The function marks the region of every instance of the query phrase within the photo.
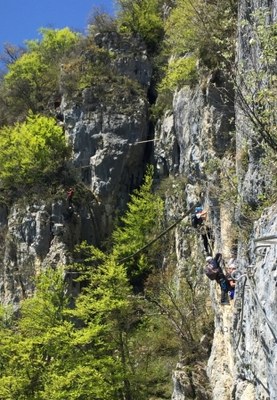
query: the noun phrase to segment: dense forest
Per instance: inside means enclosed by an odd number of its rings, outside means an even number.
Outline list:
[[[75,187],[75,203],[89,194],[90,188],[78,180],[72,164],[72,147],[66,135],[59,109],[62,100],[78,105],[85,90],[91,87],[96,101],[105,111],[114,108],[123,109],[126,115],[132,114],[134,104],[142,99],[147,103],[150,127],[155,127],[165,113],[171,111],[174,93],[183,87],[199,86],[204,93],[210,76],[227,81],[228,85],[221,94],[228,101],[235,96],[242,113],[251,125],[251,142],[261,145],[257,151],[263,152],[264,167],[276,176],[252,204],[238,197],[236,176],[228,177],[220,192],[219,201],[238,202],[244,219],[239,232],[233,233],[233,242],[244,240],[264,207],[273,204],[277,199],[276,164],[277,133],[276,128],[276,24],[268,24],[269,12],[263,8],[240,23],[246,30],[250,22],[254,33],[251,45],[259,45],[263,55],[255,68],[238,62],[236,51],[238,31],[238,2],[234,0],[117,0],[118,12],[115,17],[96,11],[90,18],[86,36],[66,28],[59,30],[41,28],[41,40],[29,40],[24,48],[7,44],[1,58],[4,67],[0,83],[0,178],[1,204],[10,205],[24,197],[25,201],[35,202],[39,196],[54,200],[70,186]],[[170,177],[159,179],[150,157],[145,164],[143,182],[129,194],[129,202],[117,211],[111,234],[97,246],[83,241],[72,249],[72,263],[43,269],[33,279],[33,294],[14,304],[2,305],[0,314],[0,399],[7,400],[91,399],[96,400],[153,400],[172,399],[171,375],[180,357],[187,362],[187,374],[200,384],[209,399],[209,382],[198,366],[207,362],[213,335],[213,312],[209,304],[209,288],[199,269],[198,259],[186,258],[181,284],[176,285],[174,237],[169,226],[177,220],[194,242],[186,207],[181,215],[169,218],[166,212],[167,192],[185,185],[181,177],[175,178],[174,186]],[[149,88],[118,69],[118,53],[104,46],[98,38],[115,34],[120,42],[138,43],[145,48],[145,55],[153,67]],[[205,163],[206,174],[211,175],[224,165],[219,156]],[[239,161],[243,170],[249,163],[248,143],[241,143]],[[230,141],[229,158],[235,158],[235,143]],[[192,383],[191,399],[202,399]]]

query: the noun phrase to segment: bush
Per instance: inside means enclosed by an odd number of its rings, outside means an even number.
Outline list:
[[[64,135],[62,128],[58,126],[53,118],[30,114],[25,122],[15,124],[14,126],[4,127],[0,130],[0,162],[1,166],[0,175],[1,182],[6,186],[11,186],[23,184],[33,184],[40,180],[52,175],[63,163],[68,152]]]
[[[61,88],[67,95],[72,96],[75,92],[79,92],[86,88],[91,87],[92,85],[100,83],[105,84],[105,80],[108,78],[112,80],[111,60],[111,56],[108,50],[99,47],[94,43],[93,39],[88,38],[86,39],[82,39],[68,58],[64,59],[61,75]]]
[[[147,48],[150,53],[155,53],[159,48],[164,36],[164,24],[162,16],[163,3],[159,0],[118,0],[118,3],[121,8],[121,12],[119,14],[119,28],[121,32],[126,32],[134,34],[139,34],[146,44]]]
[[[7,106],[7,112],[13,116],[14,120],[18,121],[18,116],[25,118],[30,109],[33,113],[44,112],[49,108],[49,104],[53,98],[59,91],[60,67],[61,60],[70,52],[79,39],[78,35],[67,28],[61,30],[41,29],[43,37],[41,41],[27,41],[27,51],[13,63],[8,65],[8,71],[3,80],[3,90],[1,94],[5,99]]]
[[[209,68],[217,67],[222,60],[234,56],[236,25],[236,0],[225,0],[213,2],[209,2],[202,0],[177,0],[176,5],[166,22],[165,31],[167,45],[170,49],[172,55],[182,56],[188,53],[194,53],[196,57],[200,58],[204,65]]]
[[[162,80],[157,89],[161,92],[167,90],[173,91],[177,88],[197,82],[197,72],[196,65],[197,59],[193,56],[187,56],[189,57],[180,58],[169,62],[165,77]]]

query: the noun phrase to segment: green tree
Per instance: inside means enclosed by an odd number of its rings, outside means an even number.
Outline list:
[[[128,295],[129,291],[125,273],[110,262],[87,277],[89,281],[87,288],[80,296],[77,301],[74,309],[69,307],[69,298],[66,294],[67,288],[62,271],[49,270],[40,275],[35,294],[33,298],[23,301],[20,318],[13,330],[0,329],[1,342],[1,355],[0,398],[14,400],[61,399],[74,399],[78,400],[88,398],[107,400],[119,399],[123,380],[121,361],[118,355],[118,345],[115,339],[120,313],[125,313],[128,306]]]
[[[150,53],[156,52],[159,48],[163,38],[164,32],[164,27],[162,11],[164,2],[160,0],[116,0],[120,7],[119,18],[119,27],[121,31],[135,34],[139,34],[146,44]]]
[[[167,70],[165,76],[158,85],[158,89],[159,93],[163,93],[167,91],[173,92],[177,89],[179,89],[183,86],[187,85],[191,85],[197,82],[198,77],[196,68],[197,60],[195,56],[188,56],[183,58],[178,58],[175,60],[171,60],[168,64]]]
[[[63,57],[70,53],[75,44],[79,41],[80,37],[78,33],[74,32],[68,28],[58,29],[41,28],[39,33],[43,36],[41,40],[30,40],[26,42],[27,47],[28,51],[33,52],[40,53],[43,59],[49,63],[59,63]]]
[[[67,303],[65,299],[65,285],[60,271],[49,270],[38,278],[36,295],[32,298],[24,301],[21,310],[21,315],[18,321],[16,321],[10,329],[1,329],[1,349],[4,362],[0,377],[0,398],[13,400],[18,399],[41,399],[40,393],[43,389],[46,372],[49,367],[56,356],[55,350],[58,348],[58,339],[62,336],[61,332],[63,331],[63,343],[67,341],[65,332],[67,327],[67,340],[70,329],[70,323],[66,324],[61,315]],[[55,332],[55,341],[50,346],[50,338],[54,336],[52,332]]]
[[[9,71],[4,78],[4,84],[6,97],[10,99],[9,104],[12,108],[18,110],[21,114],[22,110],[26,111],[31,110],[34,112],[37,110],[42,109],[41,102],[43,95],[42,93],[44,88],[48,91],[48,90],[45,86],[45,78],[47,75],[47,70],[48,66],[43,61],[41,55],[35,52],[23,54],[17,61],[9,66]]]
[[[165,22],[165,35],[164,44],[169,61],[163,71],[164,75],[158,87],[158,103],[164,107],[170,107],[171,96],[167,94],[179,88],[183,85],[190,85],[195,83],[204,74],[209,70],[221,67],[222,62],[226,60],[234,60],[236,32],[236,0],[228,0],[208,2],[204,0],[177,0],[168,17]]]
[[[26,121],[22,123],[18,123],[13,126],[7,126],[0,129],[0,161],[1,165],[0,178],[3,185],[8,186],[12,186],[22,184],[31,184],[45,180],[50,177],[53,173],[56,173],[58,168],[62,166],[68,151],[64,134],[62,128],[58,126],[53,118],[30,114]]]
[[[237,4],[236,0],[226,0],[209,2],[202,0],[178,0],[168,19],[167,19],[165,28],[166,34],[166,40],[171,52],[175,56],[183,56],[189,53],[193,53],[197,57],[209,68],[218,67],[227,54],[234,57],[236,33],[236,24]]]
[[[112,249],[106,254],[94,247],[83,244],[79,247],[83,262],[72,266],[82,287],[81,294],[71,299],[66,277],[72,276],[69,271],[48,269],[38,277],[34,297],[23,301],[17,322],[8,322],[7,314],[2,312],[0,328],[0,398],[13,400],[84,399],[111,400],[139,400],[147,398],[158,398],[171,399],[170,377],[177,360],[181,342],[185,343],[186,348],[193,348],[194,354],[198,354],[196,344],[203,331],[203,326],[207,316],[199,313],[198,308],[205,294],[201,292],[200,301],[197,300],[197,283],[190,268],[184,284],[184,297],[180,286],[177,294],[172,282],[175,278],[174,270],[168,273],[162,268],[157,272],[162,251],[156,241],[150,251],[149,242],[156,234],[162,218],[162,202],[152,191],[154,169],[150,167],[141,188],[132,195],[126,215],[122,219],[122,226],[115,230]],[[142,280],[144,292],[135,293],[133,282],[134,274]],[[146,275],[137,269],[138,265],[147,268],[148,280],[145,284]]]
[[[66,28],[59,30],[54,30],[42,28],[41,31],[42,37],[42,41],[28,41],[26,52],[12,63],[8,65],[8,71],[5,75],[3,81],[3,95],[6,99],[8,112],[16,118],[19,114],[23,119],[29,110],[36,112],[44,112],[48,110],[51,102],[59,92],[60,65],[62,60],[72,49],[79,39],[79,35]]]
[[[143,252],[136,252],[148,244],[157,234],[161,228],[164,207],[162,199],[158,195],[153,192],[153,178],[154,170],[152,166],[149,166],[144,182],[140,188],[131,195],[127,211],[121,219],[122,225],[117,227],[113,233],[113,238],[114,244],[113,249],[113,253],[119,263],[122,261],[127,269],[128,275],[133,284],[139,283],[141,284],[155,264],[151,259],[156,258],[156,247],[152,245]]]

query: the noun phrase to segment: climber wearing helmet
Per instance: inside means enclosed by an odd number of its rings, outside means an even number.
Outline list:
[[[72,206],[72,200],[74,193],[74,188],[71,187],[67,192],[67,198],[68,206]]]
[[[204,268],[204,271],[207,276],[210,280],[215,280],[219,285],[221,289],[221,304],[224,305],[229,304],[228,292],[230,289],[228,280],[224,274],[220,264],[222,257],[221,253],[217,253],[215,257],[207,256],[206,259],[206,264]]]

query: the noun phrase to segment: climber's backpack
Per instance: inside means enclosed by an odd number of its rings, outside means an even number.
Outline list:
[[[209,264],[207,264],[204,269],[204,271],[207,277],[211,280],[215,280],[217,277],[218,273],[220,270],[220,269]]]

